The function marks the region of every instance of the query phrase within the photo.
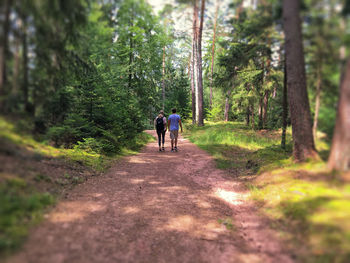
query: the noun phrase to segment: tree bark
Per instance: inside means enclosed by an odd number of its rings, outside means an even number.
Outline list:
[[[258,128],[260,131],[263,127],[263,99],[259,93],[260,98],[259,99],[259,108],[258,112],[259,116],[258,123]]]
[[[21,40],[18,32],[14,35],[15,41],[14,39],[15,46],[14,59],[13,71],[12,90],[12,94],[17,95],[18,95],[19,91],[18,83],[20,67],[20,50]],[[20,23],[19,21],[18,23]]]
[[[193,25],[192,46],[192,53],[191,64],[192,68],[191,73],[191,82],[192,102],[192,123],[195,124],[197,119],[197,35],[198,13],[197,0],[193,1]]]
[[[229,111],[231,106],[230,104],[230,100],[231,90],[229,90],[228,89],[227,94],[225,101],[225,105],[224,118],[225,122],[229,121]]]
[[[267,124],[268,108],[268,104],[269,100],[270,92],[269,90],[265,90],[263,100],[263,106],[262,111],[263,109],[262,124],[262,128],[265,129],[267,128]],[[266,73],[263,79],[264,79],[264,83],[266,83],[266,81],[269,77],[271,68],[271,59],[272,58],[268,57],[266,62],[266,66],[264,66],[264,71],[265,69]],[[268,35],[268,43],[267,43],[269,50],[271,47],[271,40],[269,32]],[[266,4],[265,2],[264,4]]]
[[[22,34],[22,62],[23,76],[22,85],[23,99],[26,112],[30,113],[29,96],[29,91],[28,70],[28,45],[27,40],[28,42],[27,35],[27,23],[25,15],[22,18],[23,27]]]
[[[246,109],[246,125],[249,126],[250,122],[250,106],[248,105]]]
[[[350,58],[347,63],[346,70],[341,83],[337,114],[336,123],[333,136],[331,150],[330,155],[328,161],[328,167],[333,170],[346,171],[350,171],[350,118],[349,120],[350,112]]]
[[[346,61],[346,48],[344,44],[342,44],[339,49],[339,53],[340,67],[341,70],[340,83],[342,83],[342,81],[344,73],[344,69]],[[342,17],[340,19],[340,30],[341,34],[345,35],[346,30],[345,19],[346,18]]]
[[[201,44],[202,38],[203,24],[205,8],[205,0],[201,0],[201,14],[199,27],[198,31],[197,46],[197,57],[198,76],[197,80],[198,82],[197,87],[198,85],[198,92],[197,94],[198,98],[197,100],[198,104],[197,108],[198,110],[196,114],[197,114],[197,122],[198,126],[202,126],[204,125],[203,116],[203,90],[202,69],[202,55]]]
[[[192,105],[192,124],[195,124],[196,122],[196,104],[195,87],[195,62],[194,58],[195,46],[194,47],[195,43],[193,40],[192,47],[191,64],[191,87]]]
[[[163,48],[163,53],[162,70],[162,76],[163,74],[162,83],[162,109],[164,112],[165,102],[165,45]]]
[[[242,12],[243,8],[244,0],[241,0],[238,7],[236,11],[236,19],[239,20],[241,12]]]
[[[251,108],[250,102],[248,99],[248,104],[246,108],[246,126],[248,126],[248,128],[250,124]],[[250,86],[249,85],[245,85],[247,86],[245,87],[247,92],[248,94],[250,90]]]
[[[251,120],[251,126],[254,131],[255,128],[255,120],[254,107],[254,103],[250,105]]]
[[[128,86],[130,92],[132,85],[133,74],[132,65],[134,60],[133,51],[134,46],[133,45],[133,35],[132,30],[130,30],[129,49],[130,47],[129,62],[129,69]],[[132,3],[131,10],[131,14],[129,22],[129,26],[132,27],[133,27],[134,13],[134,8]]]
[[[301,23],[299,14],[300,4],[300,0],[291,1],[287,0],[283,0],[283,14],[285,38],[287,65],[287,70],[288,98],[290,109],[292,127],[293,145],[293,156],[296,161],[306,161],[307,158],[318,158],[313,139],[311,115],[306,86],[306,81],[304,55],[303,50],[301,28]]]
[[[12,2],[12,0],[3,0],[5,1],[1,4],[3,8],[4,12],[4,21],[2,31],[3,31],[1,36],[0,34],[0,110],[3,110],[4,105],[3,96],[6,94],[5,87],[7,81],[6,62],[8,51],[8,40],[10,24],[10,9]]]
[[[317,74],[316,92],[315,107],[315,112],[313,126],[313,131],[314,141],[316,142],[317,137],[317,133],[318,119],[320,106],[321,88],[321,82],[322,84],[321,76],[321,72],[320,65],[318,65]]]
[[[262,128],[265,129],[266,129],[267,125],[267,120],[268,106],[269,92],[267,89],[264,94],[263,102],[263,106],[262,111],[263,109],[262,120]]]
[[[283,92],[282,109],[283,107],[282,120],[282,129],[281,148],[284,149],[285,149],[286,143],[286,136],[287,122],[288,112],[287,93],[287,72],[286,61],[285,59],[284,66],[284,75]]]
[[[219,3],[218,2],[216,7],[215,14],[213,31],[212,51],[211,63],[211,67],[210,84],[210,101],[209,99],[210,110],[212,107],[213,89],[213,76],[214,64],[215,46],[216,34],[217,20],[219,5]]]

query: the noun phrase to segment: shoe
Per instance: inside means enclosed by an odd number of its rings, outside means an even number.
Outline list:
[[[160,147],[159,150],[160,153],[162,151]]]
[[[174,149],[171,149],[171,152],[174,152]]]
[[[178,151],[177,147],[174,148],[176,152]]]
[[[162,147],[162,151],[165,151],[165,149],[166,148]]]

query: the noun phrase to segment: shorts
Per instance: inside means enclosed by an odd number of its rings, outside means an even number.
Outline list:
[[[170,133],[170,137],[173,141],[173,139],[177,139],[178,137],[178,130],[171,130]]]

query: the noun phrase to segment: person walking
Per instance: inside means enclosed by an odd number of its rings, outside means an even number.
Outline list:
[[[176,113],[176,108],[173,108],[172,110],[172,114],[169,116],[168,121],[168,130],[170,131],[171,145],[171,150],[172,152],[176,151],[176,153],[178,149],[177,147],[178,137],[179,125],[181,128],[181,133],[183,130],[181,121],[181,117],[177,114]],[[174,145],[174,140],[175,142],[175,148]]]
[[[165,134],[167,130],[167,126],[166,125],[167,123],[165,115],[163,110],[162,109],[159,113],[159,115],[155,118],[154,122],[154,126],[156,130],[158,137],[159,152],[164,151],[165,151],[164,145],[165,141]],[[162,144],[162,148],[161,146]]]

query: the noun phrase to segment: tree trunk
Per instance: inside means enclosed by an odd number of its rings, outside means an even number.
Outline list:
[[[349,120],[350,112],[350,58],[347,63],[346,70],[341,83],[337,114],[336,123],[333,136],[331,150],[330,155],[328,161],[328,167],[333,170],[346,171],[350,171],[350,118]]]
[[[14,41],[15,45],[14,52],[14,60],[13,71],[12,90],[12,94],[16,96],[17,95],[19,94],[19,90],[18,83],[20,67],[20,48],[21,40],[18,32],[14,36],[15,40]],[[19,21],[18,24],[20,23]]]
[[[248,105],[246,109],[246,125],[249,126],[250,122],[250,106]]]
[[[187,71],[188,69],[188,78],[191,79],[191,72],[192,68],[191,70],[192,60],[192,52],[191,52],[189,56],[188,66]],[[192,50],[193,52],[193,42],[192,44]]]
[[[255,128],[255,119],[254,108],[254,104],[253,104],[251,105],[250,106],[251,120],[251,126],[254,131]]]
[[[263,100],[263,106],[262,111],[263,109],[262,124],[262,128],[265,129],[267,128],[267,124],[268,108],[268,104],[270,93],[270,91],[269,90],[265,90]],[[265,84],[267,82],[265,81],[269,78],[271,67],[271,59],[272,58],[268,57],[266,62],[266,66],[264,66],[264,71],[265,69],[266,73],[263,79]],[[268,41],[267,45],[270,50],[271,47],[271,40],[269,32],[268,35]],[[266,4],[265,1],[264,4]]]
[[[199,27],[198,31],[197,46],[197,54],[198,60],[197,58],[198,76],[197,80],[198,82],[198,100],[197,98],[198,103],[197,110],[198,108],[197,117],[197,122],[198,126],[202,126],[204,125],[203,116],[203,90],[202,69],[202,54],[201,47],[202,35],[203,25],[205,6],[205,0],[201,0],[201,14]]]
[[[290,109],[292,128],[293,144],[294,142],[293,155],[296,161],[306,161],[307,158],[317,158],[318,156],[315,148],[312,131],[312,125],[310,109],[306,85],[305,67],[302,40],[300,15],[299,17],[300,2],[299,0],[291,1],[287,0],[283,0],[283,14],[285,38],[287,65],[287,70],[288,98]]]
[[[224,118],[225,122],[229,121],[229,115],[230,105],[231,107],[230,102],[230,100],[231,90],[229,90],[228,89],[227,94],[225,101],[225,105]]]
[[[320,106],[321,88],[321,81],[322,83],[321,76],[321,72],[320,65],[318,65],[317,74],[316,92],[315,107],[315,112],[313,126],[313,133],[315,143],[317,139],[317,130],[319,111]]]
[[[339,49],[339,53],[340,67],[341,70],[340,83],[342,83],[342,81],[344,73],[344,69],[346,61],[346,48],[344,44],[342,44]],[[345,19],[346,18],[342,17],[340,19],[340,33],[344,35],[345,35],[346,30]]]
[[[7,80],[6,66],[6,62],[8,51],[8,40],[10,24],[10,7],[12,3],[12,0],[5,0],[3,1],[5,2],[0,5],[3,7],[4,13],[4,21],[2,31],[2,35],[0,35],[0,110],[3,110],[4,105],[3,96],[5,95],[6,91],[5,92],[5,87]]]
[[[133,51],[134,46],[133,39],[133,35],[132,30],[130,30],[129,43],[130,50],[129,59],[129,69],[128,86],[130,92],[132,86],[133,72],[132,65],[134,60]],[[132,27],[133,27],[134,17],[134,10],[133,5],[132,3],[131,10],[131,14],[129,22],[129,26]]]
[[[258,112],[259,116],[258,123],[258,128],[260,131],[263,127],[263,99],[259,93],[260,96],[259,101],[259,108]]]
[[[162,83],[162,109],[164,112],[165,104],[165,45],[163,48],[163,54],[162,71],[162,76],[163,74]]]
[[[282,130],[281,147],[283,149],[285,149],[286,143],[286,136],[287,122],[288,112],[287,93],[287,74],[286,61],[284,64],[284,76],[283,91],[283,95],[282,106],[283,110],[282,117]]]
[[[217,3],[215,14],[214,22],[213,33],[212,51],[211,63],[211,67],[210,84],[210,101],[209,99],[210,110],[212,107],[213,89],[213,78],[214,62],[215,48],[216,32],[217,20],[219,5],[219,3]]]
[[[241,0],[238,7],[236,11],[236,19],[239,20],[241,12],[242,12],[243,8],[244,0]]]
[[[29,91],[28,70],[28,45],[27,40],[28,42],[27,35],[27,23],[26,18],[24,15],[22,18],[23,25],[22,38],[22,60],[23,66],[22,64],[23,73],[22,88],[24,105],[27,113],[30,113],[29,96]]]
[[[267,125],[267,118],[268,106],[269,92],[267,89],[264,94],[263,102],[263,106],[262,111],[263,109],[262,120],[262,128],[265,129],[266,129]]]
[[[193,40],[192,47],[191,65],[191,86],[192,104],[192,124],[195,124],[196,122],[196,104],[195,87],[195,65],[194,56],[195,48],[194,46],[195,44]]]
[[[191,82],[192,102],[192,124],[195,124],[197,119],[197,62],[197,31],[198,17],[198,13],[197,0],[194,1],[193,10],[193,26],[192,47],[192,53],[191,64],[192,68],[191,73]]]

